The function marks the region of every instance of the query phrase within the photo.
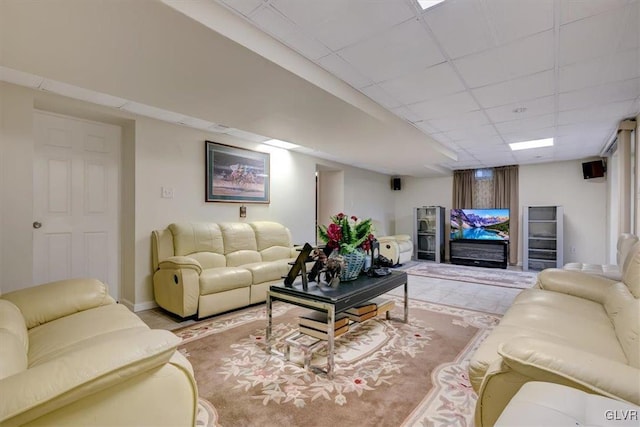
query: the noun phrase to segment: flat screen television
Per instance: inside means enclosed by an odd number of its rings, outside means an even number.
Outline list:
[[[451,227],[450,238],[452,240],[462,239],[481,240],[509,240],[509,209],[451,209],[450,216],[450,223]]]

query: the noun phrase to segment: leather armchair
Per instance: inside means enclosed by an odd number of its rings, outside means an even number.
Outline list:
[[[74,279],[50,283],[5,294],[0,300],[0,426],[33,425],[75,425],[90,426],[123,425],[186,426],[195,424],[198,393],[191,365],[176,349],[181,340],[169,331],[149,329],[137,316],[111,298],[104,283],[89,279]]]
[[[374,227],[374,235],[380,244],[380,254],[391,260],[394,265],[403,264],[411,260],[414,249],[413,242],[411,236],[406,234],[385,235],[383,225],[378,221],[373,221]]]

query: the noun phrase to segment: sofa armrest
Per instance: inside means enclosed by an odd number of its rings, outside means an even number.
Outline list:
[[[410,235],[406,234],[399,234],[392,236],[397,241],[408,241],[412,240],[412,237]]]
[[[2,298],[11,302],[19,308],[24,318],[28,329],[72,314],[115,302],[109,295],[107,285],[95,279],[69,279],[49,283],[4,294]]]
[[[3,396],[3,403],[0,407],[0,424],[8,426],[13,425],[21,425],[89,395],[129,380],[134,376],[169,362],[181,340],[169,331],[161,330],[136,330],[128,330],[72,352],[30,368],[0,381],[0,396]]]
[[[507,366],[523,375],[536,380],[551,382],[569,382],[580,386],[594,393],[640,405],[640,369],[631,366],[623,363],[567,346],[532,338],[517,338],[499,346],[498,351]]]
[[[607,278],[578,271],[572,271],[552,268],[544,270],[538,274],[536,286],[541,289],[562,293],[590,300],[604,305],[607,290],[617,282]]]
[[[198,275],[202,273],[202,267],[200,263],[195,259],[190,257],[184,256],[172,256],[161,261],[158,265],[159,269],[191,269],[196,271]]]

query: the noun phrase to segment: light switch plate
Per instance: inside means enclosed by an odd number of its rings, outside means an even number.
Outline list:
[[[161,197],[163,198],[172,199],[174,196],[174,189],[170,187],[161,187]]]

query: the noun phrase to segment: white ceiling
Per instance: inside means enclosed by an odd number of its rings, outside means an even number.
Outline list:
[[[458,157],[436,165],[448,169],[459,169],[580,159],[598,155],[615,133],[619,121],[637,116],[640,110],[640,0],[448,0],[424,12],[414,0],[210,0],[224,5],[269,35],[339,78],[456,153]],[[507,143],[555,137],[554,147],[512,152]],[[407,162],[425,162],[406,152]],[[396,149],[402,150],[402,142],[395,142]],[[513,110],[526,108],[519,114]]]

